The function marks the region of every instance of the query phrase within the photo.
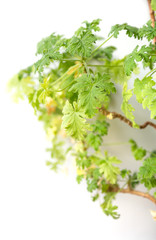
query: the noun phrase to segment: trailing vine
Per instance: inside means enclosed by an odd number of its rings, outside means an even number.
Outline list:
[[[116,207],[113,202],[117,194],[124,193],[132,194],[146,198],[156,204],[156,153],[155,149],[151,152],[141,147],[131,138],[129,142],[133,158],[137,161],[141,161],[142,165],[136,173],[128,169],[121,169],[120,165],[122,161],[115,156],[111,156],[103,143],[108,133],[110,124],[106,120],[117,118],[131,127],[139,130],[151,126],[155,131],[156,125],[154,122],[156,118],[156,84],[154,76],[156,72],[156,30],[154,12],[156,10],[155,1],[148,0],[151,19],[144,25],[140,28],[131,26],[126,23],[122,24],[117,24],[111,28],[109,35],[105,40],[96,34],[100,29],[100,18],[89,22],[85,21],[81,27],[76,31],[72,37],[68,39],[61,35],[57,35],[53,32],[50,36],[43,39],[37,44],[37,50],[36,54],[40,56],[40,59],[27,68],[22,70],[11,79],[9,83],[9,87],[15,101],[27,98],[39,120],[43,121],[45,130],[51,141],[52,147],[46,150],[51,154],[51,160],[47,161],[47,165],[53,170],[56,171],[60,169],[69,156],[75,159],[77,171],[77,182],[86,181],[87,189],[92,194],[92,200],[95,201],[99,198],[101,199],[101,207],[106,215],[110,215],[116,219],[120,217]],[[125,31],[128,37],[132,37],[141,40],[146,39],[148,43],[145,45],[137,45],[134,50],[122,59],[114,59],[113,54],[116,49],[114,46],[104,46],[112,38],[118,38],[121,31]],[[143,122],[142,125],[138,125],[133,114],[135,110],[130,101],[133,95],[143,108],[150,111],[152,121]],[[122,102],[121,109],[123,114],[110,111],[111,100],[112,96],[116,94],[116,83],[122,85]],[[147,72],[142,79],[135,77],[133,88],[128,89],[128,82],[142,66]],[[145,192],[134,189],[142,184],[146,188]]]

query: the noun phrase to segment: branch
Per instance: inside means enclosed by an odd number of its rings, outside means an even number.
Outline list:
[[[154,29],[155,25],[155,14],[151,7],[151,0],[147,0],[148,2],[149,9],[151,21],[153,23],[151,24]],[[156,37],[154,37],[153,42],[154,46],[156,42]]]
[[[151,195],[150,194],[139,191],[133,190],[128,188],[124,189],[121,189],[117,187],[113,188],[109,190],[108,191],[108,192],[112,192],[125,193],[131,194],[146,198],[153,202],[155,205],[156,203],[156,198],[155,198]]]
[[[99,111],[108,118],[112,120],[113,119],[118,118],[122,121],[129,125],[131,127],[133,127],[133,123],[128,119],[122,115],[118,113],[114,112],[110,112],[103,107],[99,108]],[[147,127],[148,125],[156,129],[156,124],[153,123],[149,121],[145,122],[144,124],[140,125],[139,126],[140,129],[143,129]]]

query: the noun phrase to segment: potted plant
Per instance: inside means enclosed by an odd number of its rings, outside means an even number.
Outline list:
[[[151,19],[144,25],[140,28],[134,27],[127,24],[117,24],[111,28],[108,38],[104,39],[96,33],[100,30],[99,26],[101,19],[96,19],[91,22],[85,21],[82,25],[74,34],[71,38],[66,38],[60,35],[54,33],[40,41],[37,45],[37,50],[36,54],[40,56],[40,59],[30,66],[22,70],[10,80],[9,85],[15,99],[21,99],[28,98],[30,104],[34,109],[35,113],[40,121],[43,121],[45,130],[52,143],[52,147],[46,150],[50,151],[51,160],[46,163],[52,170],[56,171],[60,169],[69,156],[75,159],[77,171],[77,182],[86,181],[87,189],[92,194],[92,200],[95,201],[100,198],[101,202],[101,206],[104,213],[111,216],[115,219],[119,218],[118,208],[113,202],[117,195],[121,193],[126,193],[135,195],[146,198],[156,204],[156,150],[149,151],[141,146],[133,139],[129,139],[129,143],[133,157],[136,161],[140,161],[140,166],[138,170],[134,172],[127,168],[120,167],[121,161],[117,156],[111,155],[104,143],[113,119],[118,119],[123,125],[127,124],[131,128],[136,128],[136,133],[148,127],[156,131],[156,122],[149,120],[138,125],[133,114],[134,108],[130,102],[132,96],[135,96],[138,103],[142,105],[143,109],[148,109],[151,113],[151,119],[156,119],[156,93],[154,76],[156,69],[154,65],[156,60],[156,32],[154,10],[156,10],[156,2],[154,1],[148,1]],[[145,39],[148,41],[146,45],[141,44],[136,46],[130,54],[121,59],[114,59],[113,54],[116,49],[113,45],[105,47],[105,43],[109,42],[110,38],[117,38],[121,31],[125,31],[128,37],[133,37],[140,40]],[[115,109],[109,110],[112,108],[111,101],[113,97],[117,95],[117,85],[122,85],[122,102],[121,107],[122,113],[117,112]],[[128,83],[132,76],[137,75],[142,68],[147,70],[142,79],[136,76],[134,80],[133,86],[129,87]],[[137,185],[145,187],[145,191],[135,190]],[[152,215],[156,220],[156,212],[152,210]]]

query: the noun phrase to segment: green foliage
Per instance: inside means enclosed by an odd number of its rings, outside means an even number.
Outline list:
[[[114,199],[116,194],[114,193],[109,193],[105,195],[104,200],[104,201],[101,205],[101,207],[105,214],[108,216],[110,215],[111,216],[115,219],[117,219],[121,216],[115,211],[119,208],[117,206],[113,206],[112,204],[112,200]]]
[[[131,26],[126,23],[122,24],[117,24],[112,27],[110,32],[109,35],[113,34],[114,37],[117,38],[119,34],[120,31],[125,30],[126,30],[126,34],[130,37],[132,37],[140,39],[139,33],[139,29],[135,27]]]
[[[83,173],[82,175],[77,175],[76,180],[78,184],[80,184],[84,177]]]
[[[106,60],[106,66],[107,66],[106,70],[110,75],[116,84],[117,83],[123,84],[123,83],[128,81],[130,77],[131,76],[127,76],[125,72],[124,66],[125,58],[121,59],[115,59],[111,61]]]
[[[45,149],[49,152],[50,152],[51,157],[53,161],[46,161],[46,165],[49,166],[50,166],[51,170],[52,170],[56,171],[61,163],[62,165],[66,159],[65,157],[66,155],[64,149],[63,151],[64,142],[62,141],[58,141],[57,138],[54,138],[52,142],[52,147],[50,148]]]
[[[129,176],[131,172],[131,171],[126,169],[122,169],[120,172],[121,177],[124,178],[128,175]]]
[[[86,118],[85,120],[86,115],[85,115],[83,110],[78,106],[76,102],[73,103],[73,106],[67,101],[63,109],[63,114],[64,114],[63,118],[62,127],[66,130],[68,135],[74,137],[74,138],[79,140],[83,139],[83,138],[87,131],[88,130],[90,129],[89,126],[90,125],[86,123]]]
[[[97,182],[94,178],[93,180],[87,179],[87,189],[89,192],[93,192],[93,189],[94,191],[97,187]]]
[[[138,50],[139,46],[137,45],[133,51],[126,57],[124,65],[126,75],[129,76],[130,76],[133,70],[137,67],[137,63],[135,62],[139,62],[142,61],[144,66],[151,66],[151,55],[153,51],[153,47],[151,43],[149,46],[144,46],[146,45],[141,46],[140,50]]]
[[[97,38],[92,32],[94,31],[98,31],[100,30],[99,25],[100,19],[96,19],[98,20],[95,20],[90,23],[86,21],[84,22],[86,25],[86,27],[82,27],[80,28],[76,31],[74,36],[68,41],[67,48],[67,52],[69,52],[72,56],[76,55],[83,58],[87,58],[90,57],[93,49],[94,43],[96,42]]]
[[[141,147],[138,147],[138,146],[134,140],[130,139],[129,141],[131,145],[131,150],[135,159],[138,160],[142,160],[146,155],[146,150]]]
[[[97,120],[94,124],[91,124],[92,130],[92,132],[87,135],[86,140],[89,146],[90,146],[96,150],[97,151],[102,144],[103,140],[102,136],[107,135],[108,131],[109,124],[105,121],[101,121]]]
[[[69,155],[76,161],[77,177],[77,183],[86,182],[87,189],[90,193],[94,202],[98,199],[102,199],[101,206],[105,214],[111,216],[115,219],[119,218],[117,211],[117,206],[113,205],[113,201],[120,192],[125,189],[131,191],[140,184],[143,184],[148,191],[156,189],[156,151],[151,153],[138,145],[134,140],[130,140],[132,155],[137,160],[142,160],[142,164],[137,172],[132,172],[128,169],[121,169],[120,165],[121,161],[115,156],[111,156],[107,150],[107,142],[104,144],[108,132],[108,128],[115,117],[122,120],[138,131],[141,127],[135,123],[133,112],[136,109],[129,103],[134,94],[138,102],[142,104],[143,109],[147,108],[151,113],[151,118],[156,119],[156,91],[154,75],[156,71],[155,65],[156,61],[156,47],[151,43],[156,33],[156,27],[153,28],[150,21],[141,28],[133,27],[127,24],[117,24],[113,26],[107,39],[97,36],[95,32],[100,31],[100,19],[96,19],[91,22],[85,21],[81,27],[68,39],[60,35],[53,33],[49,36],[41,40],[37,45],[37,49],[36,54],[40,56],[40,59],[30,66],[22,70],[11,79],[8,86],[15,100],[23,99],[27,98],[33,108],[38,120],[42,122],[48,138],[51,141],[52,147],[47,149],[52,160],[48,160],[46,163],[52,170],[56,171],[62,168]],[[120,59],[114,59],[114,53],[116,47],[103,45],[113,37],[117,38],[119,34],[123,29],[129,37],[133,37],[141,40],[146,37],[148,43],[145,45],[136,46],[132,52]],[[111,102],[113,93],[113,101],[116,101],[116,87],[123,86],[121,108],[125,116],[115,112],[114,109],[109,112]],[[131,89],[127,89],[129,79],[131,79],[131,75],[139,73],[138,62],[141,69],[145,68],[147,73],[142,79],[136,78]],[[152,7],[155,8],[155,1],[152,1]],[[110,123],[106,122],[108,117]]]
[[[136,172],[135,172],[131,175],[129,175],[129,186],[133,189],[135,189],[138,184],[140,184],[140,180],[139,182],[138,176]]]
[[[95,75],[94,79],[91,75],[83,74],[83,75],[75,80],[77,82],[71,87],[70,91],[77,92],[78,92],[78,97],[79,105],[83,108],[85,113],[89,118],[93,117],[98,110],[97,107],[100,107],[103,102],[107,99],[107,94],[110,94],[110,92],[114,92],[116,91],[113,83],[108,80],[110,80],[110,76],[107,74],[100,75],[100,74]]]
[[[153,28],[151,25],[151,21],[148,21],[143,27],[139,29],[139,34],[141,37],[145,37],[149,40],[147,41],[153,40],[153,39],[156,35],[156,28]]]
[[[131,89],[127,90],[127,85],[128,84],[124,83],[122,95],[123,97],[123,101],[121,107],[122,110],[126,117],[132,122],[134,127],[138,127],[137,126],[134,120],[135,119],[133,113],[131,112],[135,111],[135,110],[129,102],[129,101],[133,94]]]
[[[55,35],[55,33],[52,33],[49,37],[42,39],[37,45],[37,49],[36,54],[44,54],[48,53],[50,49],[51,49],[61,40],[62,36],[60,35]]]
[[[96,59],[99,59],[100,61],[101,58],[111,60],[113,56],[113,54],[116,49],[117,48],[113,46],[109,46],[107,47],[98,49],[98,50],[93,53],[93,57]]]
[[[156,159],[155,155],[153,158],[152,156],[147,158],[146,158],[143,163],[143,166],[140,167],[138,174],[138,178],[140,181],[140,182],[144,184],[146,188],[150,190],[151,188],[155,188],[156,186]]]
[[[60,52],[61,47],[64,47],[65,43],[66,40],[61,38],[63,37],[60,35],[51,34],[50,36],[44,39],[37,44],[37,50],[36,54],[40,54],[42,55],[41,59],[37,61],[34,65],[35,67],[35,71],[39,71],[37,72],[40,73],[44,71],[44,67],[51,65],[49,64],[55,60],[60,60],[62,59],[62,55]]]
[[[151,76],[146,77],[146,75],[142,80],[136,79],[135,78],[134,87],[134,93],[136,96],[138,102],[141,103],[144,109],[147,108],[151,111],[151,118],[155,118],[156,114],[156,102],[155,95],[156,97],[155,80],[154,82]]]
[[[79,37],[75,36],[74,35],[71,39],[68,44],[67,50],[70,54],[74,56],[74,55],[78,55],[78,56],[86,58],[90,56],[93,48],[93,43],[95,43],[96,39],[96,37],[89,31],[90,32],[85,32]]]
[[[99,194],[97,194],[91,198],[93,199],[91,200],[95,201],[99,198]]]
[[[100,173],[102,173],[107,180],[112,184],[115,184],[117,180],[117,177],[120,173],[120,169],[117,167],[113,165],[115,164],[119,164],[122,162],[116,158],[118,157],[112,156],[114,157],[109,157],[107,153],[105,153],[105,157],[106,158],[102,159],[100,166]]]

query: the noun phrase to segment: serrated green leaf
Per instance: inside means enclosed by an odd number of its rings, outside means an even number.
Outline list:
[[[156,28],[155,27],[153,28],[151,24],[151,20],[147,22],[146,25],[145,25],[141,28],[139,30],[139,34],[141,38],[144,37],[146,37],[148,41],[153,40],[156,35]]]
[[[63,57],[62,56],[59,51],[55,49],[52,49],[47,52],[49,53],[44,54],[41,59],[37,61],[34,65],[35,69],[35,71],[38,71],[39,73],[43,72],[44,68],[45,67],[49,66],[51,62],[53,62],[55,60],[59,60]]]
[[[147,77],[146,77],[141,80],[137,79],[135,79],[134,86],[134,93],[136,96],[138,102],[141,103],[144,109],[147,108],[151,111],[151,118],[154,118],[156,115],[156,96],[155,81],[153,81],[151,76]]]
[[[62,119],[63,119],[62,126],[66,131],[68,135],[74,138],[79,140],[83,139],[85,134],[86,134],[87,130],[89,130],[90,129],[89,124],[86,123],[86,116],[82,109],[81,110],[75,101],[73,104],[73,106],[67,101],[63,109],[63,113],[64,115]]]
[[[104,201],[101,205],[101,207],[104,213],[108,216],[110,215],[111,216],[115,219],[117,219],[121,216],[115,211],[119,208],[117,206],[113,206],[112,203],[112,201],[115,197],[116,193],[107,193],[104,198]]]
[[[97,189],[98,185],[97,186],[97,181],[95,179],[91,180],[92,179],[87,179],[87,189],[89,192],[93,192],[93,190]]]
[[[151,54],[153,51],[153,47],[152,45],[148,46],[143,45],[143,47],[142,45],[139,51],[138,47],[139,48],[138,44],[135,49],[126,57],[124,65],[125,72],[127,76],[130,76],[132,72],[137,66],[136,62],[144,61],[143,62],[143,64],[150,65],[151,63]]]
[[[119,34],[120,31],[125,30],[126,30],[126,34],[130,37],[132,37],[140,39],[140,37],[138,31],[139,29],[135,27],[131,26],[126,23],[122,24],[117,24],[113,26],[112,27],[110,32],[109,35],[113,34],[114,37],[117,38]]]
[[[87,136],[86,140],[89,145],[89,146],[93,147],[96,151],[98,150],[102,143],[102,137],[98,135],[94,135],[93,133],[89,133]]]
[[[101,163],[99,167],[100,167],[100,173],[104,174],[104,176],[106,179],[108,181],[113,184],[115,184],[117,180],[117,175],[121,174],[120,173],[120,169],[112,164],[119,164],[122,162],[116,158],[118,157],[112,156],[114,157],[110,157],[106,155],[107,156],[103,159],[102,159]]]
[[[91,78],[93,77],[86,75],[88,74],[83,74],[82,76],[76,79],[76,83],[71,87],[70,91],[78,92],[79,94],[79,103],[82,108],[84,108],[84,110],[87,116],[90,117],[94,116],[97,111],[97,107],[99,107],[102,102],[105,98],[106,94],[110,94],[110,92],[115,92],[115,88],[113,83],[109,82],[110,77],[109,76],[108,74],[100,75],[96,75],[94,79]]]
[[[143,163],[143,166],[140,167],[138,175],[140,179],[143,178],[153,178],[151,177],[155,176],[156,172],[156,157],[150,157],[146,159],[145,159]]]
[[[93,43],[95,43],[96,39],[96,37],[89,31],[86,32],[85,31],[81,37],[73,36],[69,42],[67,47],[67,51],[72,55],[79,55],[77,56],[88,58],[91,54],[93,47]]]
[[[44,54],[48,53],[50,49],[54,48],[55,44],[59,42],[58,41],[63,37],[60,35],[55,35],[55,33],[52,33],[51,35],[41,40],[37,45],[37,50],[36,54]]]

